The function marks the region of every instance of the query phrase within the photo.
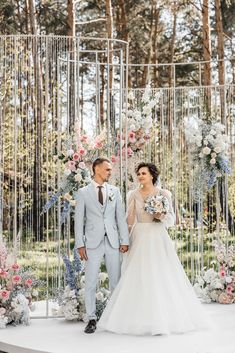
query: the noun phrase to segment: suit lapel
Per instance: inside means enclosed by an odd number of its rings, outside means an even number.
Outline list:
[[[104,207],[104,211],[105,213],[109,200],[109,188],[110,188],[108,183],[106,183],[106,199]]]
[[[91,198],[93,199],[94,203],[98,208],[102,213],[102,207],[99,202],[97,196],[94,184],[92,182],[89,186],[88,190]]]

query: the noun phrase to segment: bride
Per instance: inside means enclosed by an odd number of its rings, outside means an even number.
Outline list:
[[[167,231],[167,227],[173,226],[175,217],[173,211],[170,192],[154,186],[159,176],[159,172],[155,165],[150,163],[140,163],[136,169],[137,176],[142,188],[131,191],[128,195],[127,210],[127,217],[130,234],[131,246],[125,262],[125,268],[118,284],[114,291],[108,304],[103,313],[98,325],[100,329],[122,334],[151,335],[175,333],[179,333],[207,327],[208,323],[201,305],[195,294],[190,282],[186,275],[174,249],[172,242]],[[148,197],[162,195],[168,202],[168,213],[147,213],[145,205]]]

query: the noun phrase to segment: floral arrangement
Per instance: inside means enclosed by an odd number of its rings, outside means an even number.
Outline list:
[[[17,325],[20,324],[29,325],[30,321],[30,311],[34,310],[34,306],[32,302],[32,298],[38,296],[38,291],[34,288],[39,285],[39,281],[33,278],[32,273],[28,270],[22,269],[17,262],[13,261],[13,257],[9,255],[6,247],[2,241],[0,241],[0,328],[5,328],[9,324]]]
[[[74,259],[72,262],[65,254],[63,257],[64,263],[66,268],[65,273],[65,281],[66,285],[65,289],[60,292],[57,298],[57,306],[53,308],[53,314],[56,316],[63,316],[67,320],[82,320],[86,321],[85,312],[85,278],[82,264],[79,257],[76,249],[74,249]],[[99,273],[99,281],[97,289],[96,298],[96,313],[98,321],[102,313],[110,296],[110,292],[107,288],[108,281],[107,278],[107,274],[103,272]]]
[[[235,249],[234,245],[229,245],[226,251],[226,246],[221,242],[214,241],[213,244],[215,249],[217,261],[212,261],[213,268],[211,268],[203,272],[201,275],[197,276],[194,286],[196,292],[199,297],[205,302],[210,303],[211,301],[216,302],[223,304],[227,304],[235,302],[235,267],[234,269],[235,261]]]
[[[185,120],[185,132],[186,140],[190,148],[194,163],[196,166],[196,178],[195,182],[196,184],[195,189],[210,188],[216,183],[217,178],[224,176],[226,174],[230,174],[231,170],[227,158],[227,152],[229,148],[228,137],[225,132],[225,126],[221,123],[212,121],[208,123],[194,116],[193,116]]]
[[[89,167],[94,159],[97,152],[106,148],[105,139],[105,134],[104,132],[92,139],[86,135],[80,135],[79,125],[75,125],[75,133],[73,137],[64,143],[61,154],[57,157],[62,163],[63,176],[62,181],[59,187],[59,191],[51,196],[48,202],[44,206],[42,212],[46,212],[57,202],[60,197],[62,197],[62,206],[63,210],[61,218],[61,223],[63,223],[70,213],[73,208],[76,204],[74,197],[75,192],[80,188],[88,185],[91,181],[90,171]]]
[[[160,92],[155,93],[154,94],[149,84],[145,89],[143,94],[140,99],[137,98],[132,90],[129,92],[128,97],[127,123],[128,128],[127,137],[127,147],[123,147],[122,153],[125,154],[126,153],[128,157],[132,157],[134,153],[142,150],[146,142],[150,139],[150,135],[153,125],[155,116],[154,111],[158,105],[160,97]],[[122,136],[123,144],[125,143],[125,135]],[[116,141],[120,142],[120,136],[119,134]]]
[[[168,211],[169,213],[169,203],[168,198],[162,195],[155,195],[153,196],[148,196],[145,200],[144,206],[144,210],[148,213],[152,215],[157,213],[166,214]],[[156,219],[154,219],[154,221],[161,221]]]

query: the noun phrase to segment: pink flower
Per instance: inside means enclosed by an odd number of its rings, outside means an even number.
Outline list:
[[[66,164],[67,168],[72,171],[75,171],[76,169],[76,165],[74,161],[68,161]]]
[[[127,152],[128,157],[129,157],[133,156],[134,152],[133,151],[130,147],[128,147]]]
[[[16,284],[20,283],[22,278],[20,277],[22,276],[16,275],[12,277],[12,282]]]
[[[29,280],[28,278],[25,282],[25,285],[30,286],[32,285],[33,281],[33,280],[29,278]]]
[[[0,293],[0,298],[4,299],[2,300],[7,300],[8,299],[10,295],[10,291],[5,290],[1,290]]]
[[[80,155],[79,154],[75,152],[73,155],[73,161],[75,161],[75,162],[80,160]]]
[[[103,147],[103,143],[101,141],[97,140],[95,143],[94,148],[97,149],[102,149]]]
[[[224,266],[222,266],[220,270],[220,276],[223,277],[224,277],[226,273],[225,272]]]
[[[232,294],[232,293],[234,289],[232,286],[228,285],[226,288],[227,295],[228,294]]]
[[[88,136],[86,135],[82,135],[80,139],[80,141],[86,143],[88,139]]]
[[[135,134],[133,131],[130,131],[128,136],[129,138],[129,142],[134,143],[136,141]]]
[[[12,265],[11,268],[15,271],[19,270],[20,266],[16,263]]]
[[[88,153],[87,152],[82,146],[79,150],[79,152],[80,156],[84,156]]]
[[[0,269],[0,277],[6,279],[8,276],[8,272],[3,269]]]
[[[114,155],[112,155],[111,158],[111,162],[114,163],[118,163],[119,159],[119,157]]]
[[[230,295],[222,292],[219,296],[218,301],[221,304],[229,304],[233,302],[233,296]]]

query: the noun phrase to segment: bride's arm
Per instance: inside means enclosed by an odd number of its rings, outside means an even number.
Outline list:
[[[161,192],[163,196],[167,197],[167,198],[169,202],[169,210],[162,220],[162,222],[167,228],[170,227],[174,226],[175,222],[175,214],[173,209],[172,202],[171,192],[167,190],[162,190],[162,192]]]
[[[127,221],[129,233],[131,233],[133,227],[136,221],[136,207],[135,202],[134,191],[132,191],[127,194]]]

